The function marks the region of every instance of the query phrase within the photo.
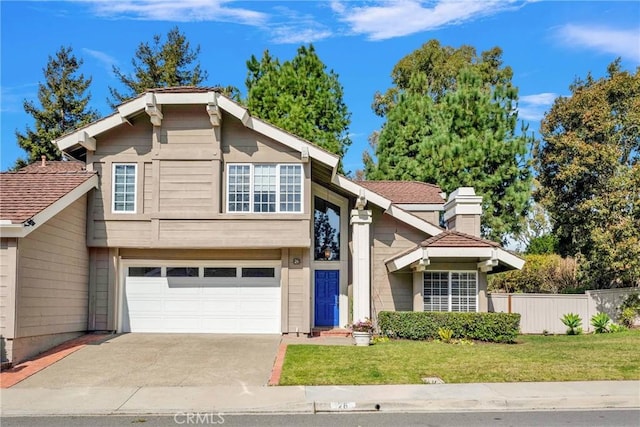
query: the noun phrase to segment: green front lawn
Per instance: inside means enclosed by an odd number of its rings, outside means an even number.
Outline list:
[[[288,345],[280,385],[383,384],[420,384],[422,377],[440,377],[447,383],[542,381],[621,380],[640,380],[640,330],[632,330],[621,333],[571,336],[520,336],[515,344],[499,344],[477,343],[470,345],[447,344],[439,342],[411,341],[399,340],[380,343],[367,347],[343,346]]]

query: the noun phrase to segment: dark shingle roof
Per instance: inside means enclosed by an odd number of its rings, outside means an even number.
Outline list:
[[[388,199],[393,203],[400,204],[444,204],[445,200],[441,196],[442,191],[437,185],[413,181],[357,181],[358,184]]]
[[[41,162],[33,163],[15,172],[6,172],[0,173],[0,220],[9,220],[13,223],[21,223],[42,211],[96,174],[93,172],[85,171],[83,162],[47,161],[44,167]]]
[[[445,231],[424,241],[419,245],[422,247],[495,247],[501,247],[498,243],[467,234],[455,231]]]

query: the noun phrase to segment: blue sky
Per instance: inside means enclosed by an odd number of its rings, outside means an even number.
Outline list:
[[[496,46],[502,47],[504,63],[514,69],[514,82],[520,89],[520,118],[536,131],[543,114],[557,95],[568,95],[568,86],[577,77],[584,77],[589,70],[595,77],[605,74],[607,65],[620,55],[623,68],[633,71],[640,63],[640,2],[447,1],[289,1],[159,0],[131,1],[4,1],[0,2],[1,24],[1,169],[6,171],[23,152],[17,145],[14,132],[33,124],[22,108],[23,99],[37,100],[37,88],[49,55],[53,55],[61,46],[72,46],[76,55],[84,59],[83,74],[93,77],[92,104],[104,116],[111,112],[106,101],[109,86],[120,87],[111,70],[113,64],[127,72],[131,71],[130,62],[139,43],[151,41],[153,34],[165,35],[176,24],[193,45],[201,46],[200,63],[209,73],[208,85],[235,85],[245,92],[246,60],[253,54],[259,57],[266,48],[281,61],[291,59],[300,44],[313,42],[323,63],[339,74],[352,117],[350,132],[353,143],[345,158],[345,170],[361,169],[362,151],[368,148],[367,136],[383,124],[370,108],[374,93],[389,88],[391,70],[400,59],[431,39],[438,39],[442,44],[457,47],[466,43],[481,51]]]

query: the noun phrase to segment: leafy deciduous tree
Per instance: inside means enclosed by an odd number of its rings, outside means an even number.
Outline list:
[[[200,64],[197,60],[200,52],[200,45],[193,50],[185,35],[181,33],[178,27],[174,27],[167,33],[166,42],[162,43],[160,35],[154,35],[152,45],[146,42],[140,43],[131,62],[134,70],[133,75],[124,73],[117,67],[113,65],[113,71],[116,76],[125,87],[125,92],[121,92],[111,86],[109,90],[113,99],[108,101],[112,108],[134,97],[148,89],[163,87],[169,87],[189,85],[196,86],[208,78],[207,72],[202,70]],[[226,91],[232,91],[236,89],[230,87]]]
[[[91,78],[85,78],[83,74],[77,74],[83,62],[74,55],[71,47],[61,47],[53,57],[49,56],[47,64],[43,71],[45,78],[45,83],[39,83],[38,93],[39,107],[32,101],[24,100],[23,107],[25,112],[32,116],[34,120],[35,129],[27,126],[25,133],[15,132],[19,146],[27,152],[27,159],[18,159],[14,168],[18,168],[40,159],[43,154],[50,160],[58,160],[61,156],[60,152],[51,141],[56,138],[71,130],[95,120],[99,117],[96,111],[89,108],[90,94],[85,94],[91,83]]]
[[[247,61],[248,73],[246,84],[248,92],[246,103],[250,111],[257,116],[292,133],[310,141],[342,157],[351,143],[347,132],[350,121],[350,114],[343,100],[343,89],[338,79],[338,75],[332,70],[327,73],[325,64],[320,60],[313,46],[300,46],[294,58],[281,64],[278,59],[271,56],[268,50],[264,52],[260,61],[254,55]]]
[[[585,80],[578,79],[570,86],[571,96],[557,98],[540,125],[543,141],[536,145],[534,155],[541,185],[534,195],[551,214],[561,254],[578,256],[582,278],[588,281],[593,289],[637,285],[640,281],[640,67],[634,74],[621,70],[620,60],[609,65],[607,77],[595,79],[589,73]]]

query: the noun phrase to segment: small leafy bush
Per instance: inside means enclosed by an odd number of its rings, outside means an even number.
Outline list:
[[[446,342],[444,343],[449,343],[452,341],[453,337],[453,330],[452,330],[448,328],[439,328],[438,331],[438,335],[441,341]]]
[[[609,332],[614,333],[622,332],[628,329],[623,325],[612,323],[609,327]]]
[[[595,334],[601,333],[605,333],[609,332],[609,324],[611,320],[608,314],[603,312],[600,312],[591,317],[591,324],[594,328]]]
[[[440,328],[452,330],[452,338],[463,338],[480,341],[510,343],[514,342],[519,332],[520,314],[514,313],[469,313],[447,312],[381,312],[378,317],[378,325],[382,334],[389,337],[416,340],[439,339],[438,332]]]
[[[561,319],[563,323],[567,328],[567,335],[578,335],[582,333],[581,324],[582,326],[582,321],[579,315],[574,313],[566,313]]]
[[[634,309],[629,307],[622,309],[620,316],[619,317],[619,322],[623,325],[629,328],[633,326],[635,322],[637,315]]]
[[[636,318],[640,315],[640,294],[636,292],[633,292],[626,297],[618,308],[619,314],[620,312],[618,319],[620,323],[629,328],[633,326]]]

